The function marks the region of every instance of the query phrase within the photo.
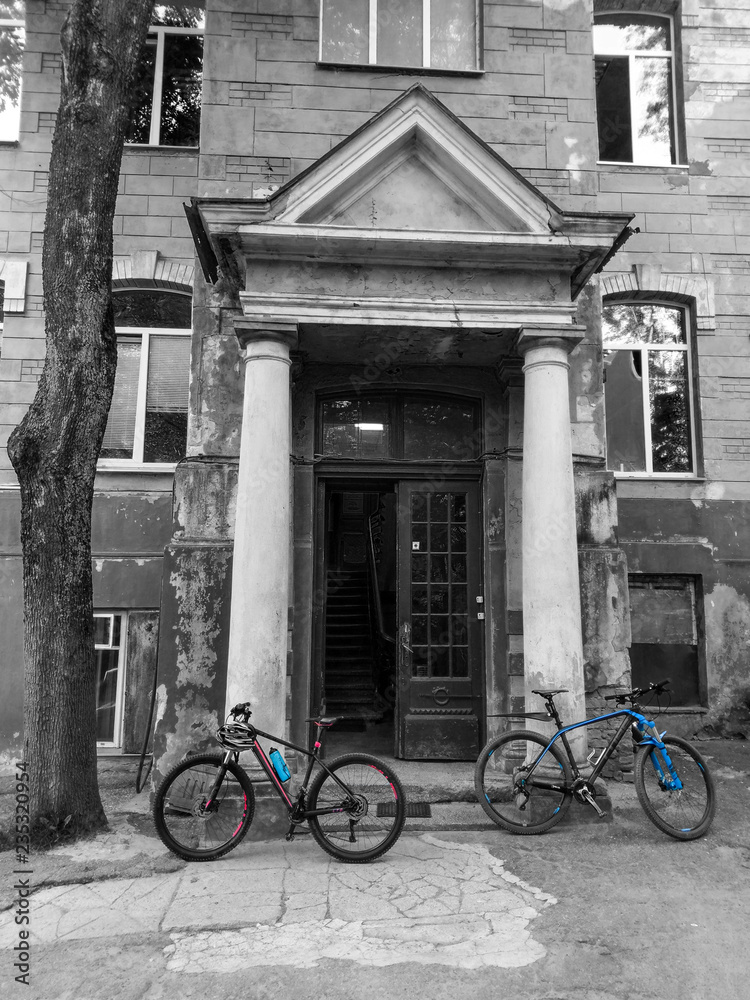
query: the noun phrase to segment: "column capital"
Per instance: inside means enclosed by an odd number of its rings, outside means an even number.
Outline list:
[[[563,326],[540,324],[530,324],[523,327],[520,331],[516,341],[516,348],[519,354],[524,355],[532,349],[542,347],[563,348],[569,355],[574,349],[585,337],[587,330],[586,326],[574,324]]]
[[[235,334],[239,342],[240,348],[244,350],[254,343],[263,342],[271,342],[283,345],[289,350],[296,348],[298,340],[298,325],[294,323],[272,320],[253,319],[245,317],[236,317],[233,323]]]
[[[500,359],[495,366],[495,376],[503,389],[516,388],[523,388],[524,381],[523,370],[523,363],[521,358],[515,355],[509,355]]]

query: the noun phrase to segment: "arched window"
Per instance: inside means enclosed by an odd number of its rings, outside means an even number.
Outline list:
[[[608,468],[620,474],[682,476],[695,474],[695,444],[688,314],[685,308],[675,305],[639,301],[635,302],[606,302],[602,313],[605,383],[605,395]]]
[[[186,445],[191,333],[191,299],[189,295],[158,289],[127,289],[113,293],[118,346],[118,363],[113,397],[100,458],[101,466],[113,468],[163,464],[171,467],[185,455]]]
[[[677,164],[673,22],[670,17],[644,13],[610,12],[595,15],[593,35],[594,41],[599,152],[600,161],[651,165]]]

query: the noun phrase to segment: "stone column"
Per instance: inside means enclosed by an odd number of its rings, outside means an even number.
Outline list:
[[[526,711],[539,711],[544,706],[539,697],[531,694],[532,689],[566,688],[570,692],[555,699],[565,723],[585,718],[582,636],[568,378],[568,355],[582,338],[582,329],[573,326],[560,329],[524,327],[517,346],[524,359],[524,387],[522,551],[523,565],[523,633]],[[582,730],[571,743],[577,758],[585,756],[585,734]]]
[[[245,364],[244,398],[232,575],[232,589],[226,698],[227,710],[240,701],[252,703],[253,723],[263,730],[284,737],[286,722],[287,627],[289,591],[290,488],[290,349],[297,341],[296,325],[276,322],[254,323],[241,319],[234,322]]]

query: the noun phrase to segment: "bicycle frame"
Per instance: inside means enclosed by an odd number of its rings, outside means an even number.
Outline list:
[[[623,708],[615,712],[579,722],[568,726],[561,726],[533,763],[526,775],[526,780],[532,776],[555,741],[559,738],[565,749],[572,769],[574,780],[578,780],[582,776],[567,738],[569,732],[608,720],[623,716],[622,722],[603,751],[586,780],[592,783],[598,778],[619,744],[634,722],[643,736],[638,746],[652,746],[660,752],[669,772],[668,778],[656,756],[652,754],[652,762],[667,790],[680,790],[683,784],[675,773],[671,759],[661,738],[665,733],[658,734],[654,722],[635,710]],[[538,787],[555,791],[563,789],[565,785],[541,776],[534,776],[534,784]],[[522,717],[539,718],[538,713],[530,713]]]
[[[341,806],[310,810],[303,807],[311,775],[316,762],[323,768],[342,790],[346,798],[351,798],[351,792],[341,780],[326,765],[320,758],[321,739],[315,741],[313,750],[309,750],[281,738],[260,730],[247,723],[242,723],[247,729],[248,746],[240,750],[224,747],[224,761],[239,760],[239,756],[245,749],[251,751],[270,781],[277,794],[286,805],[289,810],[293,826],[313,816],[344,812],[345,808]],[[290,798],[263,748],[257,741],[258,736],[267,739],[301,753],[310,758],[296,802]],[[223,780],[224,771],[220,769],[214,786],[209,794],[206,804],[207,809]]]

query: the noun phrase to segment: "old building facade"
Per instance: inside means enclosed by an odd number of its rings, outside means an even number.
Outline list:
[[[215,730],[228,702],[252,700],[260,724],[304,740],[307,716],[325,710],[372,728],[398,757],[470,759],[536,686],[568,687],[568,717],[625,683],[673,677],[672,729],[738,725],[750,694],[749,452],[750,6],[717,0],[495,2],[490,0],[209,0],[203,5],[156,5],[120,181],[113,280],[118,330],[118,379],[97,480],[93,533],[101,746],[112,752],[139,752],[155,693],[155,753],[161,771]],[[44,356],[40,261],[48,158],[58,96],[63,0],[0,3],[0,28],[23,68],[20,93],[6,96],[0,124],[0,279],[4,289],[0,390],[3,443],[33,397]],[[0,459],[1,749],[10,754],[19,746],[22,702],[21,568],[16,481],[4,451]]]

